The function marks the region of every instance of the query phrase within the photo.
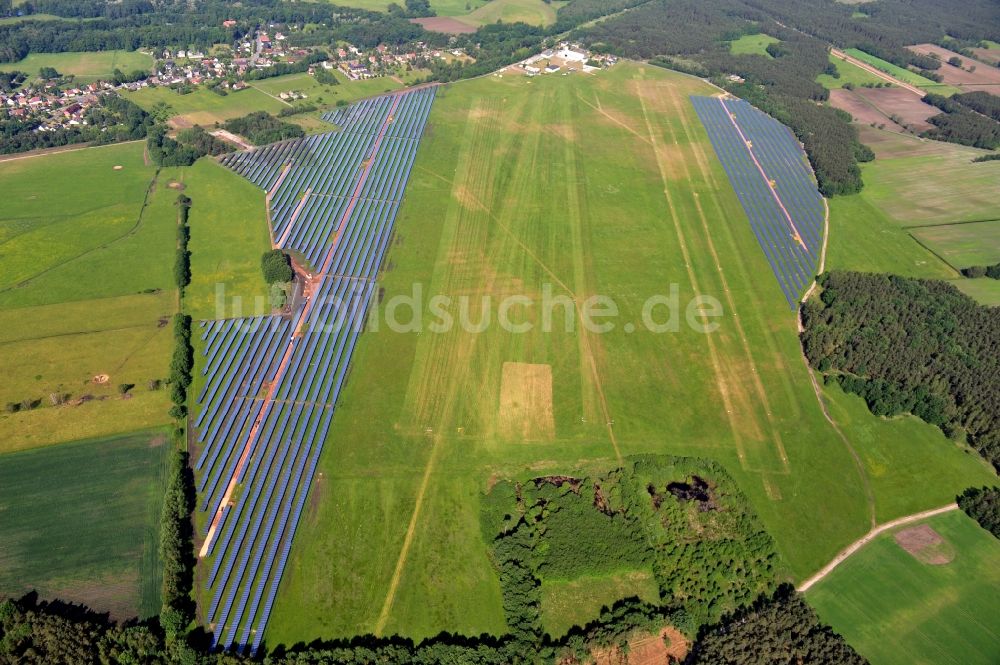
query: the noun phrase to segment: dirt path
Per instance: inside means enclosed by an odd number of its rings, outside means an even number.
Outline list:
[[[858,59],[853,57],[838,49],[832,47],[831,52],[832,55],[858,67],[903,89],[913,93],[923,98],[926,94],[926,92],[915,86],[904,82],[881,70]]]
[[[825,566],[815,574],[801,583],[797,588],[798,592],[803,593],[825,577],[841,563],[850,556],[879,535],[898,526],[915,522],[931,517],[959,509],[956,503],[951,503],[941,507],[916,513],[896,519],[874,527],[864,536],[841,551]]]
[[[236,145],[242,149],[248,150],[252,150],[256,147],[244,138],[225,129],[218,129],[209,132],[211,135]]]

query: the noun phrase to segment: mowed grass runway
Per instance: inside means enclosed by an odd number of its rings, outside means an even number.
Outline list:
[[[897,544],[892,533],[884,534],[848,559],[805,595],[823,620],[828,623],[874,665],[960,664],[964,665],[993,664],[1000,650],[1000,628],[995,620],[1000,613],[1000,597],[996,593],[1000,580],[1000,542],[963,513],[953,512],[926,521],[945,541],[955,558],[947,564],[935,565],[920,561]]]
[[[879,518],[910,507],[893,499],[897,470],[890,468],[876,488],[822,415],[798,344],[795,321],[770,271],[688,97],[715,93],[703,82],[659,69],[626,63],[593,76],[523,78],[507,75],[454,84],[440,90],[418,155],[382,281],[378,330],[362,336],[266,639],[268,646],[371,632],[421,638],[446,630],[468,635],[505,632],[499,584],[487,558],[479,527],[479,498],[494,478],[552,473],[585,473],[633,453],[654,452],[712,457],[723,462],[747,492],[779,546],[788,579],[804,579],[868,529],[877,508]],[[440,334],[426,327],[437,318],[424,310],[422,332],[391,332],[383,323],[395,296],[412,294],[421,288],[425,308],[431,295],[448,295],[457,321],[460,296],[470,297],[470,322],[480,322],[485,309],[494,321],[478,334],[456,326]],[[642,307],[650,296],[669,293],[674,283],[681,308],[678,331],[653,334],[642,325]],[[579,324],[580,307],[593,294],[612,296],[619,310],[611,333],[586,332]],[[698,293],[718,298],[724,312],[716,332],[705,335],[688,327],[683,307]],[[551,422],[537,385],[503,386],[504,376],[540,376],[546,372],[504,372],[505,362],[548,367],[551,374]],[[527,333],[506,332],[496,324],[499,300],[523,294],[536,304],[512,308],[513,321],[535,324]],[[554,330],[544,332],[544,294],[576,302],[573,330],[564,330],[564,307],[553,308]],[[925,509],[956,483],[929,478]],[[508,403],[508,390],[536,395],[533,407]],[[973,457],[955,462],[957,475],[980,472]],[[546,622],[556,627],[579,619],[549,613]],[[920,452],[932,464],[938,452],[929,445]],[[410,321],[407,307],[398,307],[397,320]]]
[[[18,597],[35,589],[43,599],[86,604],[97,612],[110,612],[115,619],[154,616],[160,609],[160,565],[158,557],[159,520],[168,457],[172,447],[165,432],[154,430],[98,440],[87,441],[5,455],[0,462],[0,579],[0,597]]]

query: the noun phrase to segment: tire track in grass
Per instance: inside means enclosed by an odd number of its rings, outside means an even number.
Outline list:
[[[676,206],[671,192],[662,150],[658,144],[643,96],[639,95],[639,100],[651,147],[657,164],[669,213],[682,255],[689,282],[696,293],[701,293],[697,278],[691,264],[691,258]],[[746,454],[744,444],[733,411],[732,397],[723,377],[717,350],[711,334],[705,334],[711,363],[717,386],[737,450],[741,465],[746,466]],[[703,325],[708,323],[703,310],[699,309]]]

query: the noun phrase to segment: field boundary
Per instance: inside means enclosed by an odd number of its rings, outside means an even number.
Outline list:
[[[873,528],[865,535],[839,552],[829,563],[812,576],[801,583],[795,588],[799,593],[803,593],[823,579],[846,559],[883,533],[896,527],[908,524],[956,510],[960,507],[953,502],[944,506],[916,513],[895,519]]]

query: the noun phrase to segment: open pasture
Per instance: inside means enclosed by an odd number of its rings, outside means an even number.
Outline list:
[[[947,545],[954,558],[948,563],[927,563],[902,547],[895,539],[901,530],[883,534],[854,554],[808,592],[805,597],[817,610],[821,619],[846,638],[850,644],[875,665],[954,664],[969,665],[995,663],[1000,647],[1000,632],[994,619],[1000,612],[1000,597],[994,592],[1000,583],[1000,542],[963,513],[955,511],[924,521]]]
[[[0,596],[19,596],[35,589],[42,598],[85,604],[97,612],[110,612],[114,619],[155,616],[160,610],[160,565],[158,553],[159,522],[167,458],[172,447],[165,432],[154,430],[98,440],[77,442],[43,449],[7,454],[0,457],[0,530]]]
[[[777,280],[758,278],[771,269],[689,98],[715,91],[695,78],[626,62],[592,77],[487,77],[446,86],[438,93],[412,173],[380,285],[379,330],[362,334],[308,504],[266,638],[270,646],[316,637],[339,637],[366,632],[422,638],[448,628],[468,635],[505,632],[498,582],[479,529],[480,497],[495,479],[518,474],[571,474],[639,452],[703,455],[721,460],[738,481],[778,543],[789,578],[806,577],[869,527],[865,492],[849,451],[825,423],[801,358],[794,320]],[[515,435],[501,410],[505,362],[551,367],[551,401],[534,395],[525,407],[551,404],[554,434],[530,441]],[[683,307],[697,293],[716,296],[724,311],[717,333],[702,335],[683,322],[675,332],[655,333],[643,327],[641,312],[649,296],[669,293],[673,282]],[[615,299],[614,329],[603,334],[565,325],[564,304],[555,309],[552,330],[544,330],[540,298],[546,293],[580,303],[599,293]],[[397,296],[413,295],[415,286],[423,292],[420,332],[397,333],[383,325]],[[512,294],[534,298],[535,306],[516,305],[513,320],[534,325],[518,334],[495,324],[499,301]],[[433,294],[450,297],[456,325],[432,332],[427,302]],[[468,297],[470,323],[489,313],[491,323],[477,333],[458,324],[461,297]],[[580,309],[570,309],[569,321],[579,323]]]
[[[1000,199],[993,194],[1000,185],[1000,162],[972,163],[974,158],[987,152],[968,147],[899,135],[860,126],[861,140],[875,151],[877,160],[861,166],[866,185],[861,196],[883,211],[890,219],[904,227],[958,222],[1000,219]]]
[[[169,404],[167,390],[149,383],[166,378],[172,340],[168,324],[176,305],[172,268],[177,234],[176,191],[167,186],[177,171],[164,168],[157,177],[155,168],[144,164],[142,143],[130,143],[2,162],[0,175],[7,201],[0,219],[0,319],[6,330],[0,338],[7,378],[1,388],[0,449],[15,450],[84,437],[103,436],[166,423]],[[119,394],[121,384],[133,384],[126,399]],[[94,378],[106,374],[106,382],[94,382]]]
[[[109,79],[116,68],[127,73],[137,70],[149,71],[154,63],[152,57],[145,53],[120,50],[106,51],[51,53],[31,53],[20,61],[0,64],[0,71],[21,71],[36,77],[41,67],[53,67],[62,75],[73,75],[77,83],[89,83],[102,79]]]
[[[922,243],[957,269],[975,266],[987,266],[1000,262],[1000,220],[982,222],[951,224],[911,228],[910,233]]]
[[[488,3],[488,0],[430,0],[431,7],[438,16],[457,16],[466,14]],[[343,6],[360,8],[372,11],[386,12],[392,0],[342,0],[334,4],[339,4]]]
[[[713,146],[746,213],[762,251],[766,256],[790,306],[795,309],[801,296],[815,276],[824,240],[825,207],[802,149],[788,128],[741,100],[726,100],[716,97],[694,97],[692,102],[707,130]]]
[[[197,363],[204,380],[195,400],[202,405],[194,421],[200,450],[195,465],[205,541],[202,549],[205,595],[212,600],[202,607],[203,622],[213,631],[213,645],[256,651],[262,641],[300,517],[354,349],[375,292],[375,280],[391,238],[396,213],[436,89],[427,89],[375,98],[330,113],[327,118],[342,130],[275,144],[258,150],[227,155],[222,162],[266,191],[275,246],[295,251],[312,264],[306,301],[296,305],[291,316],[228,319],[210,322],[200,330],[205,357]],[[231,501],[236,484],[243,484],[238,501]]]
[[[566,4],[565,0],[556,0],[549,2],[542,0],[492,0],[464,15],[456,15],[457,19],[464,23],[477,27],[498,22],[508,23],[521,22],[529,25],[542,26],[549,25],[555,22],[557,9]]]
[[[968,58],[949,50],[933,44],[919,44],[908,47],[913,52],[938,58],[942,64],[937,71],[943,78],[944,83],[958,88],[963,92],[980,90],[996,94],[1000,89],[1000,69],[994,66]],[[951,59],[957,57],[961,62],[961,66],[957,67],[949,63]]]
[[[935,82],[908,69],[903,68],[856,48],[850,48],[845,50],[847,54],[888,74],[901,81],[923,89],[927,91],[948,96],[960,90],[952,86]]]
[[[956,279],[953,283],[958,289],[978,302],[985,305],[995,307],[1000,305],[1000,280],[993,279],[984,277],[985,278],[967,279],[969,278]]]

